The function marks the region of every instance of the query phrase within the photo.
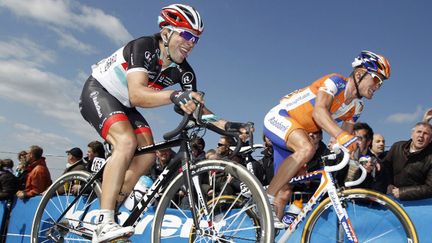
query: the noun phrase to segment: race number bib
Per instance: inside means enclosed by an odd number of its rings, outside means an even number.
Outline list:
[[[106,162],[107,161],[103,158],[95,157],[92,164],[91,170],[93,173],[97,173],[103,166]]]

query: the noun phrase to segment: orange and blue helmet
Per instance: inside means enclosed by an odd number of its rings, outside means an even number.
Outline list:
[[[166,27],[170,26],[180,28],[192,30],[196,31],[199,35],[203,32],[204,28],[204,23],[203,25],[202,19],[198,11],[194,8],[190,6],[183,4],[172,4],[162,8],[160,15],[158,18],[158,23],[160,28]]]
[[[376,73],[381,75],[385,78],[383,79],[388,79],[390,76],[390,64],[389,62],[384,56],[376,54],[370,51],[362,51],[354,60],[352,64],[352,68],[361,67],[365,68],[368,72],[370,72]]]

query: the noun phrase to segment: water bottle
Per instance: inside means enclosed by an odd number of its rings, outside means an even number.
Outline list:
[[[141,176],[139,180],[130,194],[126,200],[125,199],[124,205],[128,210],[132,211],[132,210],[142,198],[144,194],[148,191],[146,190],[151,187],[153,183],[153,181],[150,177],[146,176]]]
[[[300,199],[296,199],[292,202],[282,219],[282,222],[287,225],[290,225],[296,218],[298,214],[300,214],[301,211],[303,207],[303,203],[301,197]]]

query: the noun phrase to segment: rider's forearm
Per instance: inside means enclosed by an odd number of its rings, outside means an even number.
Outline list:
[[[223,119],[219,119],[216,121],[212,122],[210,122],[214,125],[223,130],[225,130],[225,125],[227,121]],[[208,108],[204,106],[203,109],[203,113],[201,114],[206,115],[214,114],[213,112],[208,109]]]
[[[321,107],[315,107],[313,113],[313,117],[318,126],[320,127],[330,135],[333,137],[336,137],[343,132],[342,128],[340,128],[331,116],[330,112],[325,108]]]
[[[129,92],[129,97],[131,105],[134,106],[146,108],[150,108],[157,107],[169,104],[171,104],[170,96],[173,91],[172,90],[158,91],[152,89],[147,87],[139,87],[139,90],[136,90],[132,92]]]
[[[225,130],[225,125],[227,121],[222,119],[217,120],[216,122],[212,122],[212,124],[220,128],[221,129]]]

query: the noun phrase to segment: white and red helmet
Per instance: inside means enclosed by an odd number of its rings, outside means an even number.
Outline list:
[[[158,23],[160,28],[164,27],[169,26],[187,29],[196,31],[199,35],[203,32],[204,26],[202,19],[198,11],[194,8],[190,6],[182,4],[173,4],[162,8],[160,15],[158,18]]]

